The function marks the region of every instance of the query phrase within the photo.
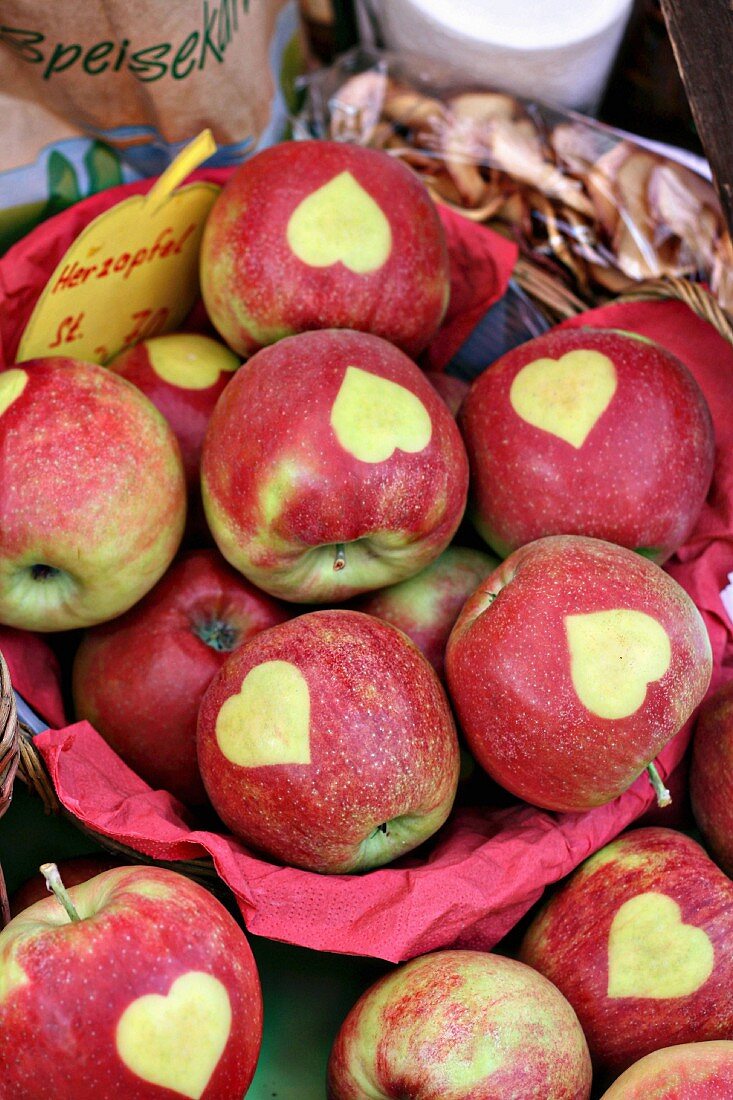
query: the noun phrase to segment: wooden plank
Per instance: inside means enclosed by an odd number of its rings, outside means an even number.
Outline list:
[[[707,157],[710,163],[729,229],[733,236],[733,5],[730,0],[661,0],[661,4],[694,119]]]

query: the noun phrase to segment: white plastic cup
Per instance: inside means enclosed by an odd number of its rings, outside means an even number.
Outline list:
[[[599,105],[631,11],[632,0],[361,0],[377,22],[387,49],[409,51],[446,63],[459,71],[468,83],[494,87],[518,95],[593,114]]]

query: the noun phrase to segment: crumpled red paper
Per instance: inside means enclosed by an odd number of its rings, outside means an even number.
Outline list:
[[[378,957],[395,962],[447,945],[491,949],[541,896],[545,886],[565,876],[586,857],[609,841],[653,804],[654,795],[645,775],[614,802],[584,814],[554,814],[520,804],[504,809],[457,809],[431,845],[394,865],[359,876],[324,876],[275,864],[252,854],[229,835],[198,828],[190,813],[166,792],[152,790],[126,767],[87,722],[39,734],[36,740],[62,804],[91,828],[154,858],[176,860],[210,854],[222,879],[232,890],[251,932],[320,950]],[[572,321],[633,328],[676,350],[697,377],[710,403],[718,435],[719,452],[714,486],[696,531],[669,568],[700,606],[713,641],[716,683],[733,675],[733,629],[718,598],[729,568],[733,571],[733,421],[733,348],[683,305],[667,303],[608,307]],[[437,338],[430,366],[442,366],[462,342],[473,323],[505,286],[511,254],[497,244],[496,254],[485,230],[468,222],[455,223],[448,217],[457,298],[444,330]],[[0,641],[17,688],[52,724],[59,720],[58,680],[52,659],[44,656],[45,642],[4,631]],[[14,286],[12,311],[33,306],[21,283],[36,278],[36,288],[59,257],[43,255],[43,234],[54,227],[50,222],[33,233],[29,255],[18,245],[12,263],[26,265],[24,274],[10,276],[0,260],[0,291]],[[689,725],[661,753],[657,764],[665,779],[683,756],[689,737]],[[0,341],[7,354],[21,329],[0,312]]]

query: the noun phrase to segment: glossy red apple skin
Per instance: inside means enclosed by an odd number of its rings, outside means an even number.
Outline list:
[[[199,772],[196,751],[196,726],[198,710],[204,692],[233,649],[261,631],[288,618],[291,610],[258,590],[228,566],[216,551],[195,551],[181,557],[148,596],[125,615],[86,633],[77,651],[73,665],[72,686],[76,717],[87,719],[135,772],[154,787],[168,790],[186,804],[195,805],[207,802]]]
[[[479,1098],[512,1097],[533,1100],[588,1100],[591,1086],[591,1066],[587,1045],[575,1013],[557,989],[533,970],[511,959],[481,951],[440,951],[417,958],[390,973],[365,992],[346,1017],[334,1041],[328,1064],[327,1100],[362,1100],[367,1095],[377,1100],[401,1096],[422,1100],[475,1100]]]
[[[345,873],[381,865],[416,847],[440,828],[451,810],[457,787],[460,754],[448,701],[433,669],[409,639],[388,624],[361,613],[344,610],[324,610],[302,615],[260,634],[231,655],[206,692],[199,713],[198,742],[200,770],[211,802],[222,820],[238,838],[285,863],[324,873]],[[309,702],[306,737],[309,760],[275,760],[248,766],[234,761],[223,750],[217,725],[222,708],[242,693],[247,677],[273,662],[281,662],[305,681]],[[285,701],[276,731],[247,716],[239,721],[238,737],[252,743],[287,741],[295,724],[285,689],[272,691]]]
[[[244,1094],[254,1074],[262,1033],[262,1001],[256,966],[244,933],[219,902],[202,887],[176,873],[159,868],[126,867],[107,872],[68,891],[82,919],[72,924],[57,899],[50,897],[18,915],[0,934],[0,972],[4,978],[0,1012],[0,1055],[3,1067],[0,1095],[8,1100],[30,1100],[47,1095],[63,1100],[104,1100],[123,1096],[146,1100],[186,1094],[143,1078],[123,1061],[117,1046],[118,1024],[131,1003],[144,996],[170,997],[173,984],[187,974],[206,975],[224,989],[230,1012],[230,1028],[202,1091],[189,1080],[188,1094],[204,1100],[229,1100]],[[184,1063],[210,1025],[204,1018],[188,1022],[179,1018],[178,1061]],[[147,1035],[149,1050],[155,1048],[156,1032],[152,1027]]]
[[[733,1040],[721,1040],[685,1044],[654,1051],[627,1069],[602,1096],[600,1100],[728,1100],[733,1094]]]
[[[66,888],[85,882],[103,872],[121,865],[121,861],[112,856],[90,855],[69,858],[58,862],[58,868],[63,882]],[[16,916],[35,902],[49,898],[49,891],[44,877],[39,871],[20,886],[9,899],[11,917]]]
[[[413,356],[421,352],[435,333],[446,311],[450,289],[447,247],[438,213],[424,185],[399,161],[382,152],[344,143],[306,141],[281,143],[258,153],[235,171],[211,210],[202,242],[200,271],[203,298],[211,321],[232,349],[244,357],[282,337],[305,331],[324,328],[358,329],[381,336]],[[390,227],[391,249],[384,262],[372,270],[357,272],[340,260],[317,267],[296,256],[287,239],[288,223],[302,201],[346,172],[377,206]],[[322,222],[321,233],[327,237],[332,226],[339,227],[339,211],[335,210]]]
[[[0,623],[45,632],[81,627],[107,620],[127,610],[152,588],[174,558],[182,536],[186,507],[185,481],[178,445],[169,426],[147,398],[133,386],[102,367],[67,358],[47,358],[27,361],[0,373],[0,541]]]
[[[634,552],[602,541],[575,536],[551,536],[517,550],[481,584],[466,603],[449,638],[446,653],[447,682],[458,720],[476,760],[506,789],[533,804],[558,811],[581,811],[608,802],[626,789],[685,722],[705,694],[712,671],[711,647],[702,617],[684,590],[662,569]],[[648,684],[640,707],[621,718],[600,717],[586,707],[573,686],[566,618],[619,609],[641,612],[661,625],[670,642],[670,662],[664,675]]]
[[[448,637],[465,602],[481,581],[500,564],[497,558],[484,552],[466,547],[449,546],[435,561],[413,577],[360,598],[354,604],[354,608],[390,623],[407,634],[429,661],[440,677],[444,679],[444,655]]]
[[[672,829],[647,828],[630,831],[589,858],[561,887],[530,924],[520,950],[520,958],[554,982],[572,1004],[584,1029],[595,1066],[618,1074],[653,1050],[678,1044],[733,1038],[733,885],[695,841]],[[628,939],[638,940],[643,954],[641,975],[648,983],[641,996],[639,964],[619,956],[611,976],[609,940],[613,923],[622,906],[642,895],[661,895],[665,910],[673,910],[676,916],[642,921],[622,914],[616,927],[626,926]],[[684,987],[677,984],[692,950],[687,945],[691,930],[696,940],[707,938],[705,969],[695,973]],[[675,982],[674,990],[662,983]]]
[[[694,733],[690,771],[690,793],[694,817],[711,853],[728,875],[733,875],[733,801],[730,796],[733,785],[733,679],[706,699],[699,711]]]
[[[471,388],[469,383],[453,375],[440,371],[426,371],[425,375],[444,400],[454,416],[458,416],[462,405]]]
[[[322,603],[339,602],[359,593],[399,581],[422,570],[447,547],[463,516],[468,482],[468,466],[460,434],[448,408],[413,362],[385,341],[363,333],[332,330],[300,334],[261,351],[237,372],[216,406],[205,439],[202,463],[202,492],[209,527],[223,555],[250,580],[273,595],[296,602]],[[383,460],[366,460],[345,448],[332,425],[333,411],[355,374],[372,386],[397,386],[429,416],[430,439],[413,452],[396,446]],[[384,435],[366,421],[363,440],[370,447]],[[337,545],[345,546],[345,568],[334,568]],[[374,414],[392,399],[392,391],[373,405]]]
[[[205,336],[189,333],[175,333],[145,340],[120,354],[107,365],[109,369],[130,381],[147,396],[172,427],[180,446],[189,492],[199,487],[201,450],[208,422],[217,400],[239,364],[237,357],[217,341]],[[207,353],[214,362],[227,365],[208,386],[198,382],[194,386],[192,377],[185,379],[186,356],[196,362],[205,362]],[[161,353],[169,359],[169,369],[164,373],[155,361]],[[176,372],[175,357],[182,360],[181,368]]]
[[[502,556],[542,536],[557,534],[588,535],[641,551],[661,564],[689,537],[702,507],[713,475],[714,437],[709,408],[695,379],[677,357],[647,340],[616,332],[581,328],[544,334],[507,353],[477,378],[461,410],[460,421],[471,463],[471,497],[468,510],[480,534]],[[538,360],[555,360],[583,349],[606,356],[616,371],[616,390],[580,447],[521,417],[509,401],[513,384],[522,368]],[[554,391],[559,403],[564,389]]]

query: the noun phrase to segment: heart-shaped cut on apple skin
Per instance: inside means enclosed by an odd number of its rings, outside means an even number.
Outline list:
[[[617,387],[617,373],[611,358],[597,351],[578,349],[567,353],[557,360],[546,358],[537,359],[523,367],[516,375],[510,387],[509,399],[513,409],[522,420],[565,441],[579,450],[610,404]]]
[[[349,171],[343,171],[302,200],[290,216],[286,231],[287,241],[295,256],[307,265],[319,268],[328,267],[340,262],[354,274],[365,275],[380,269],[388,259],[392,250],[392,236],[390,224],[378,203],[370,196]]]
[[[682,922],[680,906],[671,898],[661,892],[650,891],[631,898],[620,907],[612,922],[608,942],[608,996],[612,998],[632,997],[654,999],[665,999],[689,996],[701,988],[713,972],[714,948],[706,932],[702,929]]]
[[[195,333],[173,333],[146,341],[146,346],[153,371],[164,381],[183,389],[202,390],[214,386],[222,373],[234,373],[241,361],[229,349],[217,341]]]
[[[28,375],[26,371],[18,368],[12,368],[4,372],[0,373],[0,416],[5,412],[24,391],[28,379]]]
[[[432,436],[432,423],[430,415],[420,399],[402,385],[354,366],[348,366],[331,411],[330,422],[339,444],[349,453],[361,461],[374,464],[387,461],[397,449],[407,453],[419,453],[429,444]]]
[[[222,706],[216,720],[216,739],[220,750],[227,760],[241,767],[259,767],[271,765],[310,763],[310,693],[305,677],[293,663],[281,660],[270,660],[255,666],[245,676],[239,693],[228,698]]]
[[[143,995],[130,1003],[120,1017],[116,1031],[116,1047],[121,1060],[132,1073],[148,1083],[172,1090],[191,1100],[199,1100],[205,1091],[224,1051],[230,1034],[232,1013],[227,989],[217,978],[203,971],[190,971],[173,982],[167,995],[153,994]]]
[[[625,718],[635,713],[644,703],[649,683],[659,680],[669,668],[672,656],[669,636],[658,621],[644,612],[631,609],[610,610],[565,616],[565,628],[570,656],[571,677],[574,689],[581,703],[594,715],[609,720]]]

